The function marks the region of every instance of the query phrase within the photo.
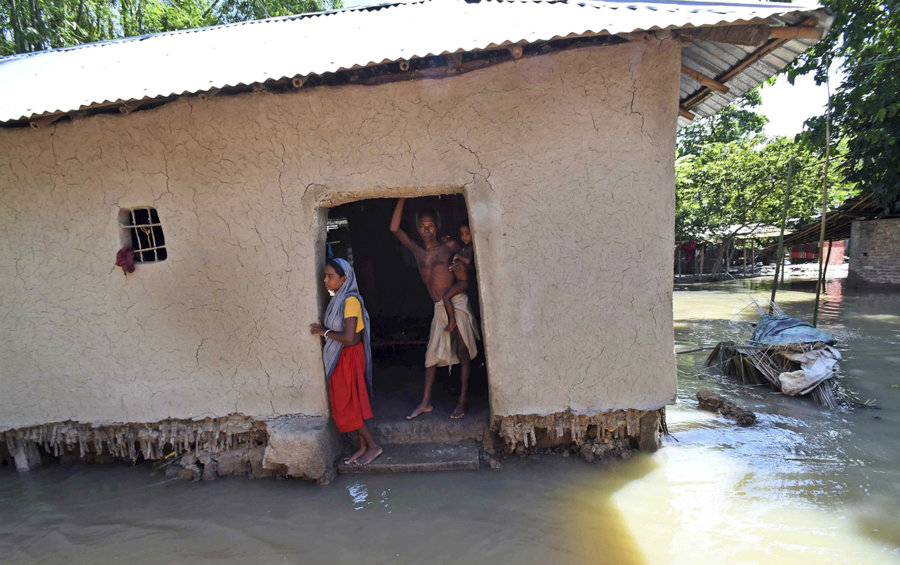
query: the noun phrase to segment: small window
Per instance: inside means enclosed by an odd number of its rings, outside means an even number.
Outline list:
[[[129,245],[133,248],[136,262],[151,262],[162,261],[167,258],[167,251],[165,247],[165,241],[157,210],[153,208],[146,207],[126,210],[120,210],[120,226],[122,230],[122,245]]]

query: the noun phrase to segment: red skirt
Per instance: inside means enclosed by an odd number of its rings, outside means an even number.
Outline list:
[[[329,389],[332,414],[336,425],[339,432],[348,432],[356,430],[363,426],[365,420],[373,417],[370,401],[367,390],[365,376],[365,350],[361,341],[355,345],[343,347],[331,376]]]

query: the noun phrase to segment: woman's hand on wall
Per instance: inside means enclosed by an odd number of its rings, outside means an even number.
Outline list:
[[[310,324],[310,335],[318,335],[323,336],[327,330],[324,325],[323,326],[320,317],[317,322]]]

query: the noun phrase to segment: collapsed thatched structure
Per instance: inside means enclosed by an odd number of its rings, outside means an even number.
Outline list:
[[[833,346],[837,340],[830,334],[813,327],[806,322],[786,316],[778,307],[773,304],[774,315],[766,315],[760,309],[761,319],[749,340],[745,342],[719,342],[706,361],[707,365],[718,367],[723,373],[740,379],[742,383],[751,385],[768,384],[779,391],[790,396],[807,396],[819,404],[831,408],[837,407],[838,403],[833,378],[838,371],[841,355]]]

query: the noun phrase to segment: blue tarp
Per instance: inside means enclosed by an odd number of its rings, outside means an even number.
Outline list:
[[[810,324],[801,320],[783,315],[775,316],[764,316],[756,326],[751,338],[752,342],[765,345],[773,345],[787,343],[823,343],[832,346],[836,341],[833,335],[814,327]]]

